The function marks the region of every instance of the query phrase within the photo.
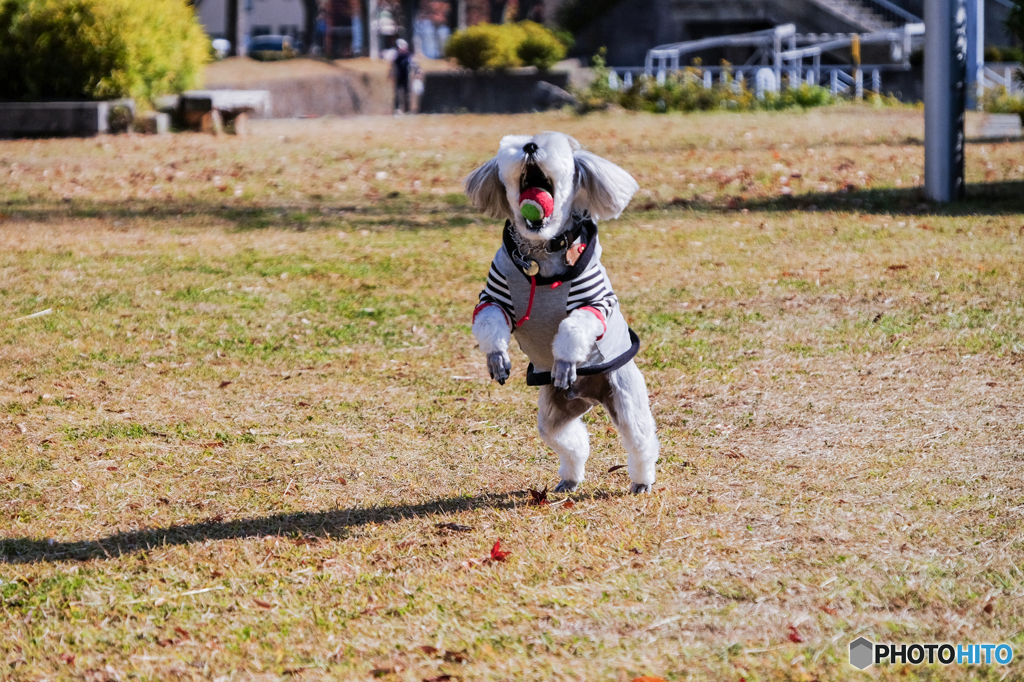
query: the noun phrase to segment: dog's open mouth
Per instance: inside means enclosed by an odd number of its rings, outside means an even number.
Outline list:
[[[543,226],[553,207],[553,197],[554,189],[553,185],[537,164],[527,163],[520,181],[520,196],[524,198],[521,202],[520,209],[529,229],[538,232]]]

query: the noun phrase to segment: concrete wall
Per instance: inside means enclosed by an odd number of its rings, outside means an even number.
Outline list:
[[[298,76],[290,78],[269,77],[265,79],[249,78],[242,81],[234,81],[229,78],[207,78],[207,89],[269,90],[271,98],[270,118],[288,118],[326,116],[380,115],[392,113],[393,90],[384,73],[361,73],[334,68],[334,73]]]
[[[111,130],[109,123],[111,107],[117,103],[104,102],[32,102],[18,103],[12,102],[0,103],[0,138],[90,136]],[[127,104],[133,109],[135,104]]]
[[[420,112],[425,113],[524,113],[537,109],[535,87],[538,81],[544,81],[565,89],[568,83],[568,73],[484,73],[462,72],[437,72],[425,74],[424,91],[420,104]]]
[[[607,63],[618,66],[643,65],[647,50],[658,45],[681,40],[679,22],[672,18],[668,0],[624,0],[612,8],[602,20],[594,22],[578,32],[571,56],[589,59],[603,47],[607,49]]]

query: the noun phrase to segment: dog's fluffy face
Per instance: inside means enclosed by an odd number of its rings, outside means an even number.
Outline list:
[[[574,153],[580,150],[580,146],[572,137],[559,133],[543,133],[535,136],[511,135],[502,138],[496,159],[499,173],[517,228],[529,236],[542,239],[551,239],[559,234],[570,215],[574,193],[573,189],[575,172]],[[551,194],[554,203],[551,215],[536,223],[526,220],[517,209],[521,194],[531,188],[543,189]]]
[[[580,144],[570,136],[555,132],[546,132],[534,136],[508,135],[501,140],[497,156],[470,174],[465,181],[467,195],[478,208],[494,218],[509,218],[523,237],[534,241],[552,239],[568,229],[573,211],[588,214],[596,220],[617,218],[639,187],[634,179],[617,165],[581,149]],[[532,187],[546,191],[554,198],[551,215],[536,222],[527,221],[518,210],[521,194]]]

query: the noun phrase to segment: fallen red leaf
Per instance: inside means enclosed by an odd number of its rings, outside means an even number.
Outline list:
[[[491,550],[489,559],[492,561],[503,561],[512,553],[500,550],[500,540],[496,541]]]
[[[174,630],[177,634],[181,635],[184,639],[191,639],[190,635],[187,631],[180,627],[175,627]]]
[[[798,631],[793,625],[788,626],[789,631],[788,638],[790,642],[797,643],[802,643],[805,641]]]
[[[541,491],[536,491],[531,488],[529,491],[532,497],[531,504],[542,506],[550,503],[547,497],[548,488],[546,487]]]
[[[423,653],[429,656],[433,656],[438,654],[441,651],[435,647],[428,645],[422,645],[416,648]]]
[[[254,597],[254,601],[256,604],[258,606],[265,609],[269,609],[274,608],[272,604],[263,600]]]
[[[655,676],[643,676],[632,679],[632,682],[668,682],[663,678]]]
[[[73,666],[75,663],[76,655],[68,653],[64,653],[59,657],[68,665]]]
[[[566,499],[562,506],[564,507],[562,508],[571,508],[575,506],[575,503],[570,499]]]

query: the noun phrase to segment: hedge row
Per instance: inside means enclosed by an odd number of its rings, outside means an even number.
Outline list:
[[[566,56],[566,45],[550,30],[534,22],[525,21],[512,24],[479,24],[453,34],[446,45],[445,56],[455,59],[461,66],[474,70],[502,70],[525,66],[533,66],[545,71]]]

